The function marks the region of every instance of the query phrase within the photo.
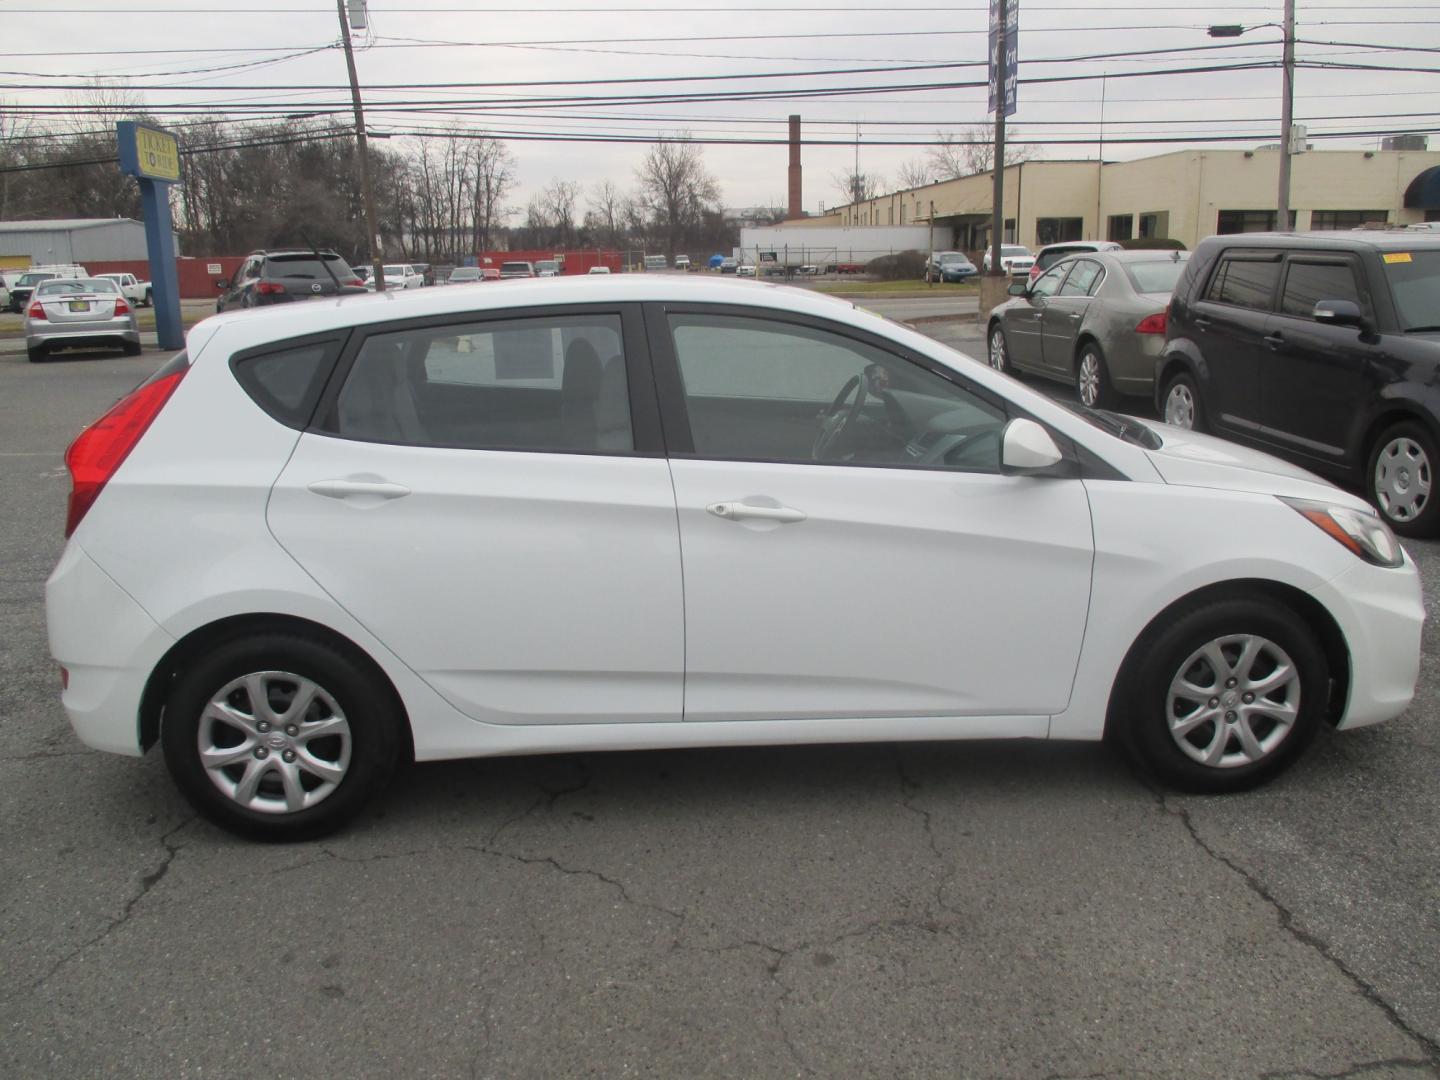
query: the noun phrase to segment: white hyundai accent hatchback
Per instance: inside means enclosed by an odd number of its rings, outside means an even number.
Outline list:
[[[82,741],[135,756],[159,742],[176,782],[201,812],[232,830],[274,840],[316,836],[352,818],[402,760],[629,748],[982,738],[1119,739],[1168,784],[1214,792],[1250,787],[1291,763],[1323,723],[1354,728],[1400,714],[1415,690],[1423,612],[1416,567],[1364,502],[1278,460],[1194,433],[1059,405],[980,363],[848,303],[784,287],[639,275],[352,297],[209,318],[189,333],[188,348],[78,437],[66,456],[73,479],[66,549],[46,588],[51,650],[64,670],[64,705]]]

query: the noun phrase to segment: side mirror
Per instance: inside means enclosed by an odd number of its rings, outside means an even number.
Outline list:
[[[228,279],[217,279],[214,283],[217,288],[224,290],[230,288],[230,283]]]
[[[1315,304],[1312,315],[1315,321],[1329,325],[1354,327],[1363,331],[1368,329],[1369,325],[1360,308],[1355,302],[1347,300],[1320,300]]]
[[[1022,282],[1012,283],[1008,288],[1008,294],[1012,296],[1026,296],[1029,292],[1029,288],[1028,283]]]
[[[1025,418],[1017,418],[1008,422],[1002,432],[1001,472],[1008,475],[1026,475],[1045,471],[1059,464],[1063,459],[1063,455],[1048,431],[1035,421]]]

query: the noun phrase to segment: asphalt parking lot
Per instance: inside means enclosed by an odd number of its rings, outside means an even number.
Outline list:
[[[0,1076],[520,1076],[1407,1077],[1440,1075],[1440,646],[1433,620],[1440,583],[1440,542],[1409,543],[1425,577],[1430,614],[1419,697],[1404,718],[1368,730],[1321,737],[1298,767],[1262,791],[1217,799],[1154,790],[1103,746],[982,743],[603,754],[454,763],[411,768],[354,828],[320,843],[280,847],[246,844],[196,819],[174,790],[157,755],[132,760],[88,751],[70,734],[45,641],[42,586],[61,549],[67,483],[61,453],[75,432],[165,359],[150,350],[142,358],[70,357],[41,365],[0,353],[0,821]],[[979,344],[973,323],[924,327],[946,341]]]

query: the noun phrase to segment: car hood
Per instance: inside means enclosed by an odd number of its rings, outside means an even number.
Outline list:
[[[1318,500],[1368,510],[1368,504],[1309,471],[1261,451],[1250,449],[1228,441],[1154,421],[1142,420],[1163,441],[1161,449],[1145,451],[1164,482],[1172,485],[1220,489]]]

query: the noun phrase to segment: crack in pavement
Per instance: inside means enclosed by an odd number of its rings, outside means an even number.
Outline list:
[[[109,924],[97,934],[79,945],[55,962],[46,973],[31,984],[31,990],[39,989],[62,968],[81,953],[99,943],[129,920],[138,904],[165,878],[172,863],[180,850],[179,846],[172,843],[170,838],[194,822],[199,815],[192,814],[161,836],[159,842],[166,852],[156,870],[141,877],[139,891],[126,901],[119,916],[110,920]]]
[[[1395,1028],[1418,1044],[1425,1051],[1426,1059],[1424,1064],[1440,1072],[1440,1044],[1415,1028],[1401,1016],[1396,1006],[1386,999],[1374,986],[1333,952],[1328,942],[1298,925],[1297,918],[1259,878],[1216,850],[1205,841],[1187,809],[1183,807],[1172,807],[1165,794],[1144,780],[1163,813],[1176,818],[1181,822],[1194,842],[1205,854],[1237,875],[1251,891],[1275,911],[1282,929],[1297,941],[1313,950],[1326,960],[1352,984],[1366,1000],[1381,1010]]]
[[[1341,1072],[1323,1073],[1306,1070],[1289,1070],[1269,1071],[1259,1074],[1258,1080],[1345,1080],[1383,1069],[1400,1068],[1418,1068],[1425,1069],[1435,1075],[1440,1075],[1440,1071],[1433,1062],[1419,1059],[1405,1058],[1391,1058],[1360,1063],[1350,1066]]]

